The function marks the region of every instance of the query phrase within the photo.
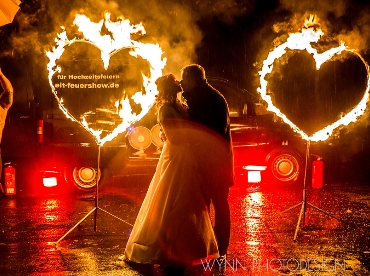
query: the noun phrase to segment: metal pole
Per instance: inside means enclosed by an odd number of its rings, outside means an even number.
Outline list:
[[[305,165],[304,185],[303,194],[303,206],[304,204],[303,217],[302,226],[306,225],[305,224],[305,220],[306,204],[307,203],[306,196],[307,178],[307,173],[309,161],[310,153],[310,140],[307,140],[306,156]]]
[[[309,157],[310,140],[307,140],[306,146],[306,151],[305,170],[304,178],[303,197],[302,204],[298,220],[294,236],[293,241],[297,241],[296,240],[298,234],[299,228],[299,226],[302,221],[302,227],[304,226],[305,222],[306,203],[306,194],[307,176],[307,172]]]
[[[98,149],[97,166],[97,178],[95,188],[95,205],[94,222],[94,231],[97,231],[97,221],[98,205],[98,190],[100,177],[99,176],[100,161],[100,157],[101,147],[99,143],[98,145]]]

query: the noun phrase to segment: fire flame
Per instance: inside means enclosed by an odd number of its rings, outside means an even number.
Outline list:
[[[318,53],[311,45],[311,43],[317,43],[320,38],[323,34],[322,30],[317,28],[317,21],[312,17],[305,22],[305,26],[300,33],[291,33],[286,42],[280,45],[270,52],[263,64],[261,71],[259,72],[260,78],[260,87],[257,89],[264,101],[266,101],[268,105],[267,109],[273,112],[277,115],[305,140],[310,141],[324,141],[332,135],[334,129],[338,128],[340,126],[345,126],[352,122],[355,122],[359,116],[363,114],[366,108],[366,104],[369,98],[370,82],[370,70],[368,65],[361,55],[354,50],[349,48],[342,43],[340,46],[333,48],[322,53]],[[367,87],[363,97],[357,106],[356,106],[348,113],[337,121],[309,136],[300,129],[285,116],[279,109],[275,107],[270,96],[267,92],[267,85],[268,83],[265,77],[273,71],[273,62],[285,54],[287,49],[296,50],[305,50],[312,55],[316,63],[316,69],[318,70],[323,63],[329,60],[334,56],[346,51],[350,52],[356,55],[361,59],[365,66],[367,71]]]
[[[95,139],[98,145],[103,145],[105,142],[110,141],[120,133],[124,132],[130,125],[139,120],[146,114],[153,105],[155,100],[155,96],[158,92],[155,84],[155,80],[162,75],[162,70],[166,63],[166,58],[161,58],[163,53],[158,44],[145,44],[131,39],[131,34],[145,34],[145,30],[141,23],[137,25],[131,25],[129,20],[121,18],[116,22],[110,21],[110,13],[104,12],[104,18],[97,23],[92,22],[84,15],[77,14],[73,23],[78,26],[78,30],[83,34],[83,39],[68,39],[67,34],[63,26],[63,32],[58,34],[55,40],[56,45],[51,52],[45,52],[50,61],[47,66],[49,73],[49,83],[58,102],[59,107],[67,117],[78,123],[90,132]],[[123,121],[111,132],[101,139],[102,130],[97,130],[90,128],[85,118],[86,112],[80,121],[73,117],[64,105],[62,99],[58,97],[57,91],[52,81],[53,75],[62,71],[61,67],[57,65],[57,61],[63,54],[66,47],[71,45],[76,42],[91,43],[101,50],[101,58],[106,70],[109,65],[109,61],[111,56],[122,49],[126,48],[130,49],[130,55],[137,57],[139,56],[148,61],[150,65],[150,77],[142,74],[143,82],[143,90],[145,90],[145,94],[141,91],[136,92],[132,97],[135,102],[141,105],[142,110],[139,114],[133,113],[127,96],[114,104],[114,108]],[[102,35],[101,32],[103,25],[112,35]]]

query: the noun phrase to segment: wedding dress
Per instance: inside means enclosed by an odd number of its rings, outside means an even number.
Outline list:
[[[191,148],[185,137],[187,130],[185,126],[185,122],[179,112],[168,103],[161,107],[159,120],[162,124],[164,119],[173,119],[174,129],[170,130],[161,124],[167,137],[173,136],[165,142],[157,166],[156,171],[152,179],[146,195],[139,212],[125,250],[125,255],[128,261],[149,264],[160,264],[169,265],[173,264],[190,265],[199,263],[205,258],[219,258],[216,241],[204,198],[200,186],[202,178],[197,169],[198,165]]]

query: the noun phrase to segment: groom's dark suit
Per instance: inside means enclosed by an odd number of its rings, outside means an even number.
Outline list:
[[[215,225],[214,229],[219,248],[220,255],[226,254],[229,243],[230,235],[230,212],[228,200],[229,187],[234,184],[233,161],[233,153],[231,143],[230,124],[228,106],[226,101],[222,94],[205,81],[204,81],[189,91],[184,91],[183,95],[186,100],[189,107],[189,118],[193,123],[192,138],[194,151],[200,165],[200,170],[203,176],[203,190],[208,206],[212,201],[215,211]]]

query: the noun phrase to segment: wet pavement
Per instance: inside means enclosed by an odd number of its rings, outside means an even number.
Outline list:
[[[185,275],[220,275],[218,268],[222,267],[225,275],[370,275],[370,185],[365,183],[341,183],[329,184],[318,190],[307,187],[307,207],[302,216],[299,215],[303,200],[303,186],[269,189],[267,184],[263,186],[238,183],[230,190],[230,204],[232,217],[231,242],[226,260],[224,263],[211,262],[185,269]],[[97,218],[94,217],[94,212],[55,245],[58,240],[92,210],[95,206],[94,194],[62,194],[52,193],[40,194],[20,193],[13,198],[0,197],[0,275],[164,275],[168,274],[162,267],[128,264],[118,259],[124,251],[129,235],[150,180],[151,174],[115,177],[101,188],[99,194]],[[297,223],[299,217],[304,217],[305,226]],[[94,222],[98,228],[94,232]],[[297,230],[296,242],[294,239]]]

